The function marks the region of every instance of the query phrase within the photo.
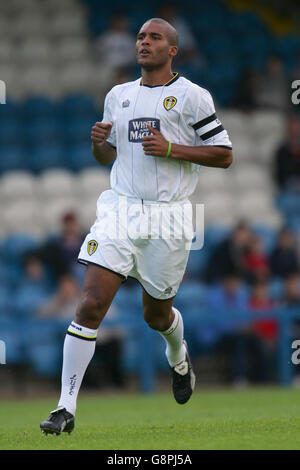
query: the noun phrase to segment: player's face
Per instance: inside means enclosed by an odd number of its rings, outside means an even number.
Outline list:
[[[168,41],[167,37],[164,30],[164,26],[158,23],[150,22],[143,25],[137,36],[136,47],[137,61],[140,66],[146,69],[150,70],[164,66],[176,54],[177,50],[176,46],[171,46]]]

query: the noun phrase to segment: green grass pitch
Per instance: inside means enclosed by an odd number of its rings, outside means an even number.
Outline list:
[[[40,432],[39,424],[56,405],[56,399],[49,399],[0,402],[0,449],[88,449],[135,450],[148,449],[152,450],[233,449],[300,449],[300,391],[293,389],[270,388],[238,390],[229,390],[197,391],[186,405],[176,405],[171,394],[137,395],[105,395],[93,396],[81,395],[75,422],[75,429],[71,435],[64,433],[60,436],[44,435]]]

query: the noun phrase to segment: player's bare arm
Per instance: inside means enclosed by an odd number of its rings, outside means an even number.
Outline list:
[[[91,134],[92,146],[92,152],[95,159],[102,165],[106,165],[112,162],[116,157],[116,149],[111,145],[107,141],[110,135],[113,124],[112,122],[106,123],[100,122],[96,122],[92,128]]]
[[[228,168],[232,162],[233,157],[231,149],[217,146],[189,146],[176,144],[172,143],[170,153],[168,158],[187,161],[205,166],[224,168]],[[166,157],[169,147],[169,143],[158,129],[153,129],[148,123],[147,125],[148,129],[152,132],[152,135],[144,137],[142,143],[145,155],[150,155],[158,157]]]

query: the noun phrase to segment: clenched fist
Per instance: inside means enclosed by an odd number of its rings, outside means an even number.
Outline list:
[[[113,126],[113,122],[106,123],[100,122],[96,122],[94,126],[92,128],[91,135],[91,139],[93,143],[102,144],[107,140],[110,135],[112,126]]]

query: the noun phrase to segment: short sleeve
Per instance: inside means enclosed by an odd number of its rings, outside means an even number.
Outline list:
[[[104,104],[104,109],[102,122],[107,123],[109,122],[113,122],[113,124],[109,138],[107,140],[113,147],[117,147],[116,140],[116,125],[114,117],[115,115],[115,98],[112,89],[106,96]]]
[[[232,148],[232,144],[226,129],[218,118],[216,114],[214,103],[211,94],[206,90],[196,86],[191,97],[192,102],[191,105],[193,110],[190,114],[189,124],[191,125],[196,133],[201,139],[204,145],[224,146],[225,147]]]

